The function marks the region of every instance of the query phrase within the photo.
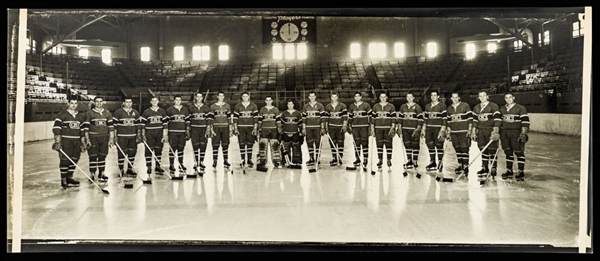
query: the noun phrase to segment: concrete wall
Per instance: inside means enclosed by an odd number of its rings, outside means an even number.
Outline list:
[[[581,136],[582,126],[581,114],[554,114],[528,113],[531,121],[530,131],[536,132],[560,134]],[[45,122],[27,122],[24,126],[24,141],[29,142],[43,140],[53,139],[52,129],[54,122],[52,121]]]
[[[531,131],[547,133],[564,134],[570,135],[581,136],[582,130],[582,114],[560,114],[538,113],[528,113],[531,122],[530,127]]]

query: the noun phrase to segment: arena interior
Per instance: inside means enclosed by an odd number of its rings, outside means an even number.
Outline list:
[[[562,8],[432,9],[221,9],[99,10],[47,9],[8,9],[7,43],[8,150],[8,252],[148,251],[268,250],[531,252],[590,253],[592,213],[587,213],[591,187],[588,123],[591,82],[591,65],[585,65],[591,31],[591,11],[583,7]],[[341,166],[328,166],[333,154],[326,135],[322,139],[322,155],[318,170],[275,168],[269,159],[268,172],[240,168],[236,136],[231,137],[230,154],[231,169],[209,167],[203,177],[170,180],[166,175],[145,174],[144,145],[139,143],[134,165],[139,174],[129,189],[116,170],[116,148],[111,148],[106,159],[108,182],[99,185],[109,193],[104,193],[77,168],[73,176],[82,183],[78,188],[61,188],[57,152],[52,150],[54,120],[66,106],[68,97],[77,97],[79,114],[90,110],[95,96],[104,98],[104,108],[112,112],[123,106],[124,99],[130,98],[139,113],[149,108],[151,97],[159,97],[161,108],[172,107],[174,96],[181,95],[184,106],[192,106],[195,92],[204,93],[206,105],[217,102],[217,92],[222,91],[232,108],[241,101],[242,92],[250,92],[250,101],[263,108],[267,95],[281,112],[287,109],[287,100],[294,100],[298,111],[308,102],[308,92],[315,91],[318,102],[328,105],[331,93],[339,93],[339,102],[351,105],[357,91],[370,106],[378,103],[379,94],[385,91],[396,110],[405,104],[408,92],[423,109],[431,100],[428,93],[435,90],[449,107],[452,92],[474,108],[481,90],[488,92],[490,101],[504,106],[506,92],[513,92],[516,103],[526,107],[531,123],[526,150],[526,176],[523,182],[496,177],[480,184],[474,174],[462,178],[454,174],[456,158],[450,141],[445,143],[444,171],[455,180],[448,182],[436,181],[436,174],[425,170],[429,156],[423,139],[417,171],[402,176],[402,165],[406,160],[401,139],[395,136],[391,167],[348,170]],[[473,173],[480,168],[479,148],[473,143],[469,150]],[[352,164],[352,138],[346,133],[344,164]],[[185,150],[185,163],[191,171],[194,154],[189,140]],[[84,152],[77,165],[87,172],[88,160]],[[506,156],[499,149],[498,168],[503,171]],[[211,166],[211,152],[207,151],[205,166]],[[304,163],[309,148],[303,145]],[[258,147],[255,143],[253,158],[257,157]],[[369,158],[377,153],[370,146]],[[165,145],[163,160],[169,152]]]

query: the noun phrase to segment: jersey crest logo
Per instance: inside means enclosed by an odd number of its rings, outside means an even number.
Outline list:
[[[72,129],[79,129],[80,127],[80,123],[78,122],[69,122],[69,128]]]
[[[404,113],[404,118],[409,119],[414,119],[415,117],[415,113],[413,112],[408,112]]]
[[[184,117],[181,115],[175,115],[173,119],[175,120],[173,121],[184,121]]]
[[[202,113],[194,113],[193,115],[195,120],[196,119],[202,119],[206,118],[203,116],[206,114]]]
[[[441,118],[439,113],[435,112],[431,112],[428,114],[428,118],[431,119],[439,119]]]
[[[487,121],[489,120],[488,115],[489,114],[481,114],[479,115],[478,116],[478,121]]]
[[[506,123],[507,122],[511,123],[515,121],[514,116],[515,115],[503,115],[503,119]]]
[[[270,120],[274,119],[275,115],[269,114],[265,114],[264,117],[265,120]]]
[[[331,112],[330,115],[330,117],[340,117],[340,114],[342,113],[338,112]]]
[[[221,111],[216,111],[216,115],[221,116],[225,116],[227,112],[228,111],[223,111],[225,110]]]
[[[307,114],[308,117],[315,117],[317,116],[317,112],[315,111],[308,111]]]
[[[154,124],[158,123],[162,123],[161,118],[157,117],[151,117],[150,119],[149,117],[150,123],[154,123]]]
[[[462,119],[461,115],[452,115],[451,117],[452,121],[460,121]]]
[[[106,125],[106,121],[104,120],[96,120],[95,122],[95,126],[104,126]]]
[[[252,112],[250,111],[244,111],[240,113],[240,117],[252,117]]]
[[[380,111],[381,112],[377,112],[377,117],[387,117],[389,113],[388,112]]]
[[[132,119],[123,119],[123,124],[126,125],[134,125],[134,120]]]

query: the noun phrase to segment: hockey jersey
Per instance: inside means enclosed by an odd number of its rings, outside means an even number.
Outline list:
[[[468,132],[469,126],[472,122],[472,112],[469,105],[464,102],[459,102],[456,106],[453,104],[447,107],[447,116],[445,122],[447,126],[451,128],[451,132],[453,133]]]
[[[344,103],[340,103],[338,102],[335,107],[334,107],[332,103],[329,104],[324,107],[323,119],[328,122],[329,127],[342,127],[344,121],[348,122],[348,112],[347,107]]]
[[[192,104],[188,109],[189,113],[190,113],[189,118],[191,128],[205,128],[208,124],[209,118],[210,113],[211,115],[211,110],[209,106],[205,104],[200,105],[202,106],[197,106],[196,104]]]
[[[283,132],[286,134],[295,134],[299,133],[300,125],[301,125],[303,120],[302,113],[299,111],[295,110],[291,112],[288,110],[282,112],[278,118],[279,122],[282,126]]]
[[[500,127],[502,120],[501,114],[498,106],[496,103],[488,101],[486,104],[477,104],[474,108],[472,112],[473,122],[473,127],[477,128],[486,129],[490,129],[493,127]]]
[[[230,105],[226,103],[220,104],[215,103],[210,106],[210,116],[209,120],[215,129],[216,128],[226,127],[228,128],[231,122],[232,112]]]
[[[85,118],[84,114],[76,112],[72,115],[68,110],[64,110],[59,112],[54,122],[53,129],[53,135],[62,135],[62,138],[69,139],[77,139],[83,137],[86,126],[85,122]]]
[[[258,123],[260,124],[260,128],[263,129],[273,129],[277,128],[277,118],[279,115],[279,111],[277,107],[268,108],[265,106],[260,109],[258,115]]]
[[[138,111],[134,109],[131,109],[128,111],[123,108],[118,108],[113,114],[113,120],[117,133],[117,137],[135,137],[137,134],[137,130],[141,128],[142,124],[140,120],[140,115]]]
[[[422,125],[424,121],[423,118],[423,112],[421,106],[415,103],[411,104],[406,103],[401,105],[399,109],[396,113],[397,123],[402,125],[402,129],[413,130]]]
[[[302,113],[303,121],[303,122],[307,128],[320,128],[321,126],[322,118],[324,110],[324,107],[322,103],[317,102],[313,104],[309,103],[308,103],[304,105]]]
[[[146,130],[153,130],[162,129],[167,127],[168,121],[167,115],[165,110],[159,107],[155,110],[150,107],[143,112],[140,118],[142,124]]]
[[[428,127],[441,127],[443,124],[443,120],[446,118],[447,114],[447,110],[446,112],[447,106],[443,103],[439,102],[436,104],[430,103],[426,104],[425,109],[423,113],[423,117],[424,123]]]
[[[381,103],[377,103],[373,105],[371,116],[371,121],[376,129],[383,129],[389,128],[393,125],[391,124],[396,122],[396,112],[395,107],[392,103],[387,103],[383,105]]]
[[[179,109],[174,106],[170,106],[166,111],[167,119],[167,124],[169,133],[185,133],[188,124],[190,124],[189,111],[186,107],[182,106]]]
[[[85,122],[86,126],[85,131],[88,131],[90,136],[104,136],[108,135],[109,131],[114,130],[113,121],[113,116],[108,110],[104,109],[96,110],[98,109],[90,109],[85,114]]]
[[[258,122],[258,108],[256,104],[251,102],[246,106],[241,102],[234,107],[233,118],[233,123],[237,123],[238,127],[243,128],[253,128],[254,124]]]
[[[368,103],[364,102],[356,105],[356,101],[348,106],[348,117],[350,126],[354,128],[359,127],[368,127],[370,123],[371,107]]]
[[[501,126],[503,130],[520,130],[521,127],[530,127],[530,121],[525,107],[519,104],[515,104],[509,108],[506,104],[500,108],[500,112],[502,116],[502,122]]]

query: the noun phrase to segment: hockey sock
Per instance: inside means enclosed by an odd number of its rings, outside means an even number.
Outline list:
[[[525,161],[525,157],[524,152],[520,151],[515,151],[515,153],[517,157],[518,169],[520,170],[524,170]]]
[[[104,172],[105,168],[106,160],[106,155],[100,155],[98,156],[97,165],[98,169],[100,173]]]
[[[89,158],[89,170],[92,174],[96,172],[97,166],[97,155],[90,155]]]

